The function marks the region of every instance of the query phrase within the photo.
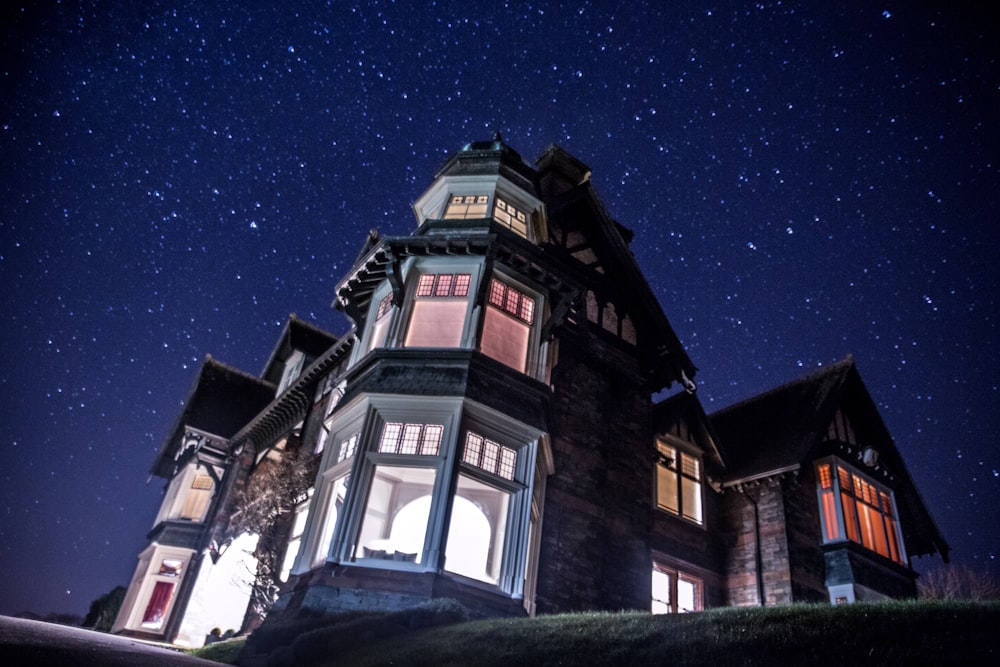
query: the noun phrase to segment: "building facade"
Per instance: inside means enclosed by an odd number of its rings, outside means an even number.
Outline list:
[[[705,415],[694,394],[695,369],[628,248],[633,234],[610,216],[592,186],[590,168],[558,147],[551,147],[531,166],[498,137],[469,144],[447,161],[413,207],[418,227],[408,236],[369,235],[354,266],[336,287],[334,304],[352,323],[339,339],[292,318],[262,377],[250,377],[208,361],[177,429],[164,445],[152,472],[170,483],[115,630],[193,644],[221,621],[223,597],[246,609],[252,582],[233,582],[228,596],[205,595],[213,568],[239,557],[279,588],[272,616],[400,608],[443,597],[458,599],[475,616],[537,614],[596,609],[680,612],[715,606],[874,599],[915,595],[911,556],[948,552],[851,360],[713,415]],[[249,486],[268,462],[294,460],[308,475],[267,535],[236,531]],[[227,399],[201,389],[209,370],[236,377]],[[227,419],[210,425],[190,407],[205,393],[205,414],[221,408]],[[677,392],[659,403],[653,397],[670,388]],[[280,568],[261,564],[279,552]],[[170,509],[203,503],[204,511]]]

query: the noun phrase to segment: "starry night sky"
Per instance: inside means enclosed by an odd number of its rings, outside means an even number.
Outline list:
[[[370,228],[401,235],[416,227],[410,206],[449,154],[496,131],[529,161],[556,142],[593,168],[594,184],[614,217],[636,232],[635,255],[696,366],[700,399],[711,412],[852,354],[956,560],[1000,575],[1000,481],[997,306],[998,116],[1000,97],[996,23],[954,2],[609,2],[307,2],[297,11],[254,2],[242,10],[221,2],[38,2],[0,9],[0,352],[0,613],[86,612],[92,599],[129,580],[160,501],[163,483],[145,481],[154,456],[178,416],[204,355],[259,374],[290,312],[337,334],[348,321],[330,308],[334,285],[348,270]]]

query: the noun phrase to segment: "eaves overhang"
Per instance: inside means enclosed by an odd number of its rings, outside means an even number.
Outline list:
[[[251,445],[257,453],[271,445],[304,419],[312,402],[318,381],[341,362],[353,347],[356,337],[353,331],[344,335],[322,355],[303,371],[294,382],[230,440],[231,451],[239,451],[246,445]]]
[[[552,313],[543,330],[543,336],[547,337],[554,326],[561,324],[571,306],[581,292],[579,285],[566,279],[564,275],[546,265],[552,263],[541,256],[544,251],[534,244],[513,235],[496,230],[490,220],[483,220],[483,226],[476,231],[458,230],[453,233],[429,233],[411,236],[383,238],[358,261],[351,273],[336,286],[334,307],[344,311],[358,329],[362,328],[376,286],[386,279],[390,281],[393,292],[393,303],[401,307],[403,300],[402,262],[411,257],[452,256],[481,256],[500,263],[549,291]],[[428,221],[425,226],[437,226],[438,221]]]
[[[801,468],[800,464],[796,463],[785,466],[764,471],[733,479],[724,480],[721,484],[722,489],[731,488],[739,490],[746,486],[764,481],[769,478],[779,477],[787,474],[796,472]]]

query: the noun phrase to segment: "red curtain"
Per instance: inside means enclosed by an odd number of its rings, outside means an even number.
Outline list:
[[[143,617],[142,624],[160,624],[163,619],[165,611],[172,595],[174,583],[161,581],[156,583]]]

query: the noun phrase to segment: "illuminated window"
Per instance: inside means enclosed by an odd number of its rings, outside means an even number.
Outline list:
[[[443,427],[439,425],[432,425],[401,423],[385,423],[378,449],[379,453],[402,454],[410,454],[436,456],[439,452],[443,431]]]
[[[532,485],[536,470],[525,471],[526,461],[535,462],[536,436],[519,430],[519,424],[504,422],[504,428],[495,425],[496,415],[480,415],[474,408],[466,418],[464,399],[431,398],[409,401],[384,400],[355,406],[340,429],[331,424],[333,435],[317,481],[316,516],[308,520],[297,568],[313,568],[327,562],[352,563],[359,567],[418,572],[437,572],[472,579],[514,596],[520,596],[535,570],[525,571],[529,553],[529,528],[532,524]],[[455,432],[467,418],[480,427]]]
[[[657,504],[659,508],[698,524],[703,524],[701,460],[662,441],[657,441],[658,455],[656,484]]]
[[[290,531],[279,577],[281,581],[287,581],[289,575],[300,550],[304,530],[308,514],[310,502],[309,498],[307,498],[296,506],[291,529]]]
[[[517,455],[515,450],[470,431],[467,434],[463,457],[464,462],[508,480],[512,480],[514,477]]]
[[[839,463],[824,462],[817,465],[817,484],[824,543],[850,540],[901,564],[905,564],[905,557],[902,552],[896,508],[891,492],[876,485],[865,476]]]
[[[487,217],[488,195],[454,195],[450,198],[444,214],[444,219],[481,219]]]
[[[366,558],[418,563],[422,562],[436,472],[435,468],[376,465],[367,498],[354,558]]]
[[[177,577],[181,574],[183,566],[183,561],[178,559],[164,559],[161,564],[158,574],[162,576]]]
[[[183,504],[178,515],[181,519],[198,522],[203,520],[211,498],[214,485],[212,477],[207,474],[196,474],[193,478],[190,487],[185,495]]]
[[[150,630],[158,630],[164,625],[177,584],[183,573],[185,562],[182,558],[169,557],[160,559],[158,566],[154,565],[150,572],[152,587],[140,621],[142,628]]]
[[[426,273],[419,276],[409,324],[404,344],[408,347],[459,347],[462,340],[468,306],[468,297],[472,274],[434,274]]]
[[[480,346],[481,352],[521,372],[526,371],[531,331],[535,316],[535,300],[528,295],[495,278],[491,280]]]
[[[143,627],[157,629],[163,624],[170,601],[172,597],[175,584],[171,582],[161,581],[157,581],[155,585],[149,601],[143,615],[142,622]]]
[[[374,316],[374,320],[371,325],[371,330],[366,348],[366,352],[378,347],[382,347],[385,342],[391,320],[390,314],[392,310],[392,295],[391,293],[384,296],[378,303]]]
[[[466,466],[460,474],[453,502],[446,549],[446,571],[494,584],[500,581],[505,550],[508,544],[508,513],[512,496],[525,488],[520,483],[507,484],[480,474],[483,471],[513,483],[517,470],[517,451],[492,439],[467,430],[461,459]]]
[[[686,613],[703,610],[703,584],[700,579],[670,568],[655,565],[652,570],[651,585],[651,610],[653,614],[678,613]]]
[[[522,237],[527,238],[527,219],[525,213],[499,197],[496,197],[492,218],[504,226]]]
[[[341,443],[337,457],[337,463],[339,463],[353,457],[356,452],[360,434],[355,433]]]

